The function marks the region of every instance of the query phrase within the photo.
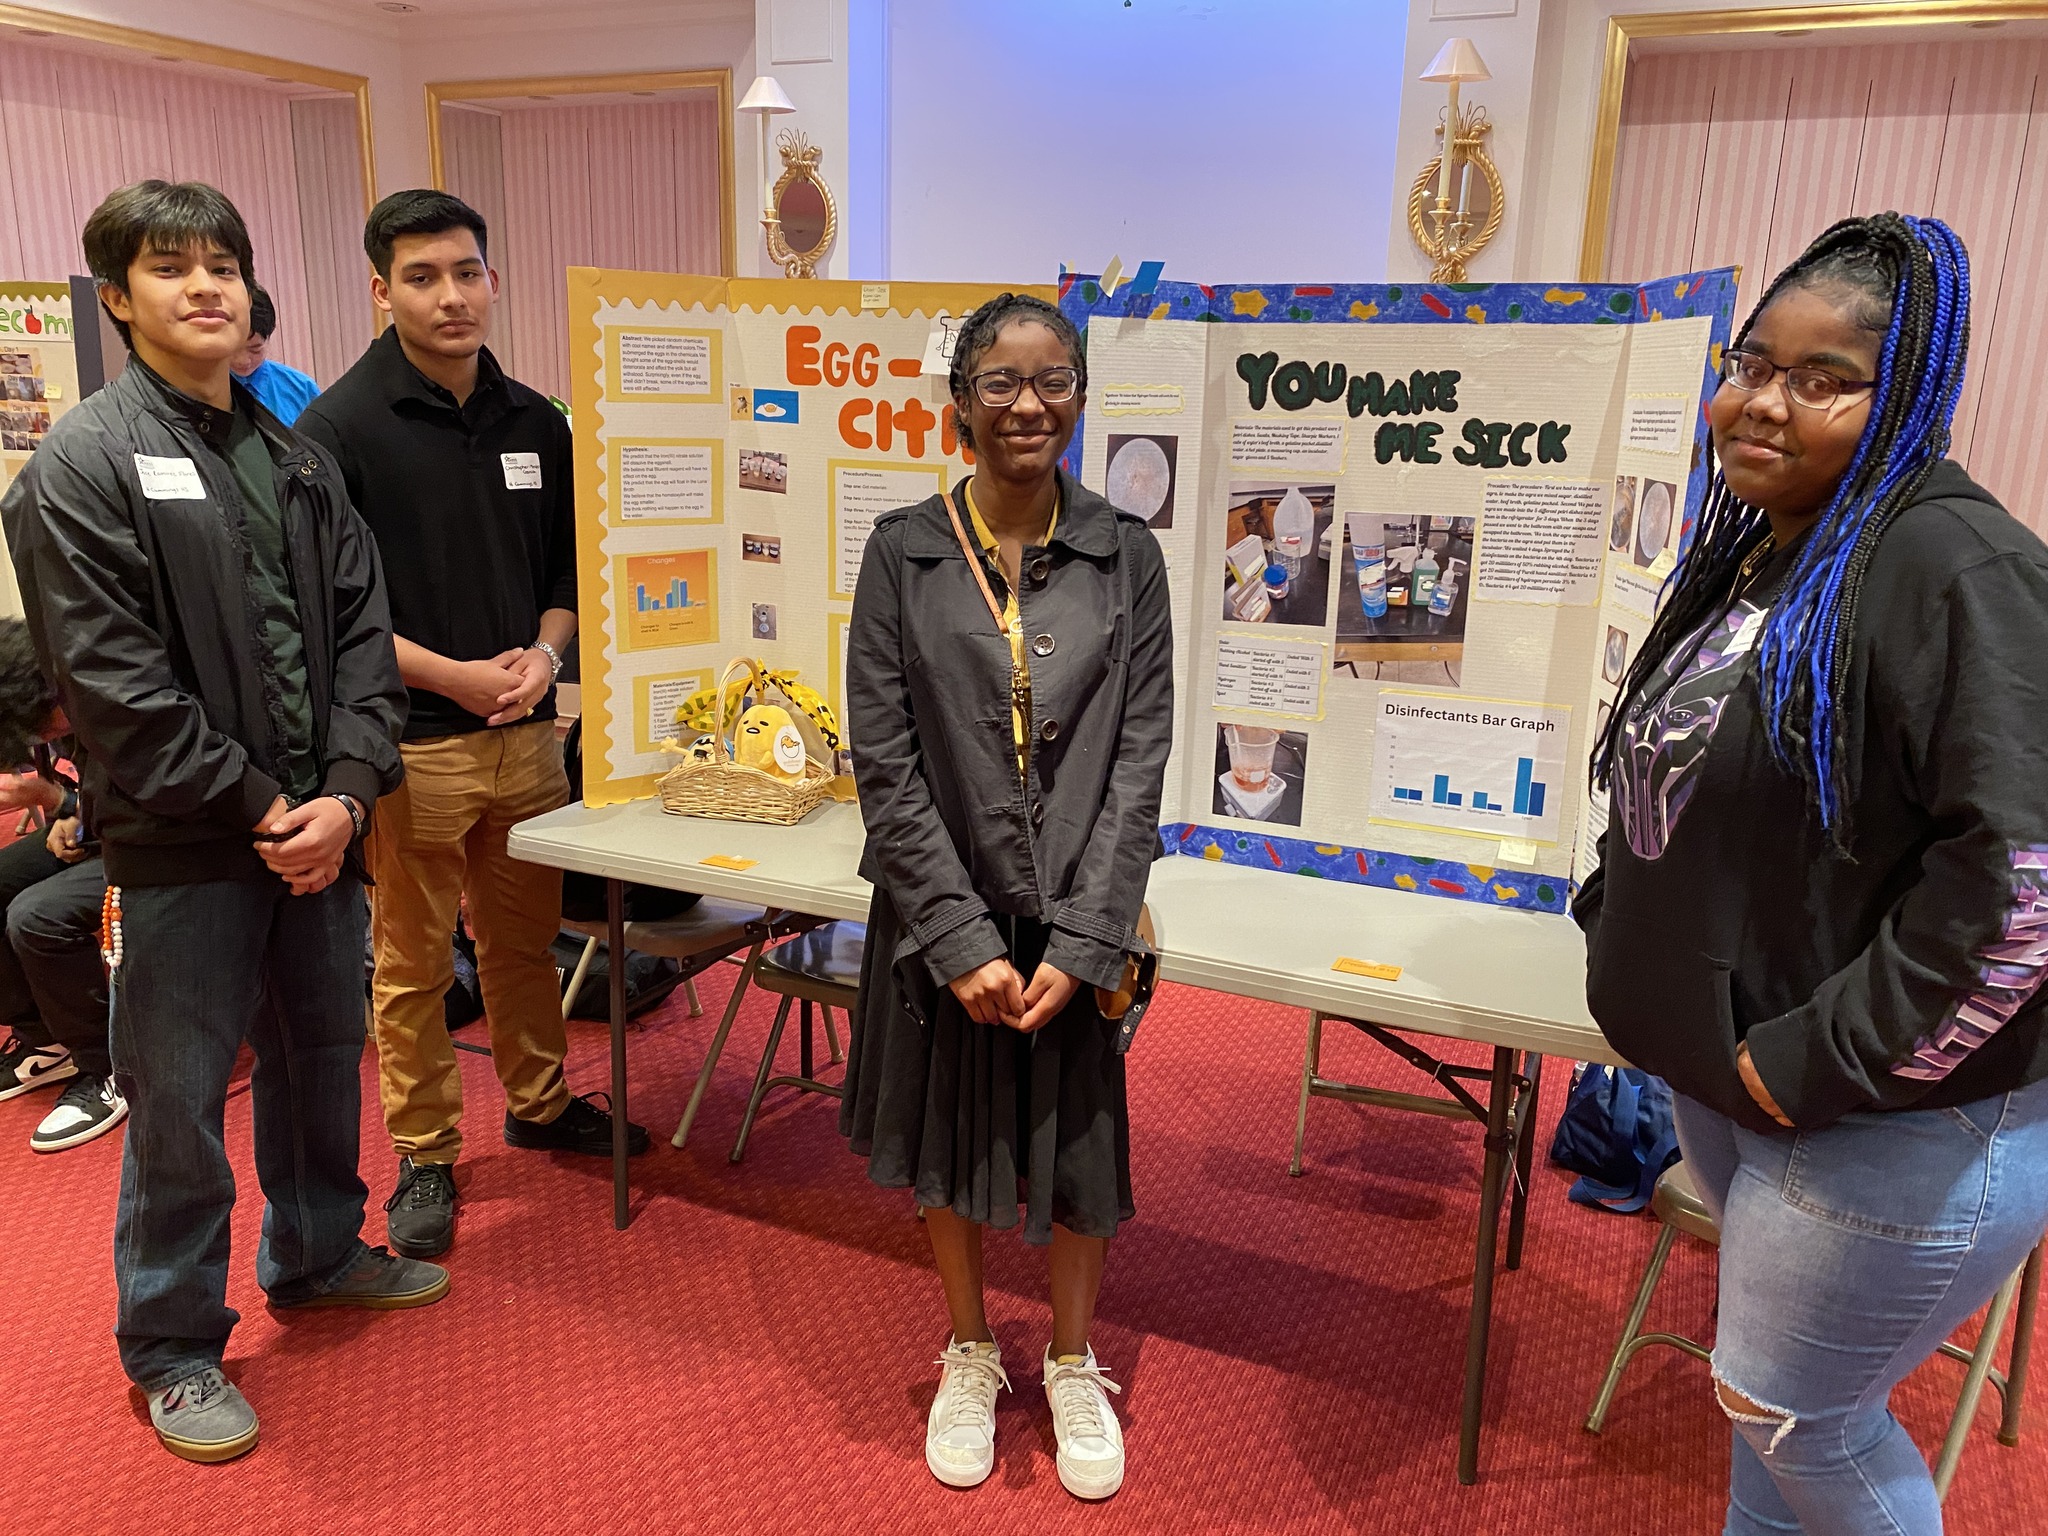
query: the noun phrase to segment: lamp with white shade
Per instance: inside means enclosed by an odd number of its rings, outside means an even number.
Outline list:
[[[759,152],[763,183],[763,225],[768,225],[776,221],[773,193],[777,175],[769,156],[769,120],[771,116],[793,113],[797,108],[772,76],[758,76],[737,105],[737,112],[756,114],[759,127]]]
[[[1464,37],[1448,39],[1418,78],[1423,81],[1448,85],[1439,156],[1418,175],[1409,199],[1409,223],[1417,244],[1432,261],[1432,280],[1452,283],[1465,281],[1467,264],[1498,230],[1504,211],[1504,188],[1482,142],[1492,126],[1484,107],[1461,108],[1460,85],[1492,78],[1474,43]],[[1485,209],[1474,207],[1471,172],[1476,167],[1485,183]],[[1425,208],[1432,187],[1435,193],[1434,206]]]

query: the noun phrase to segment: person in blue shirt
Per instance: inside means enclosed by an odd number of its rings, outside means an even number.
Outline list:
[[[267,345],[278,324],[275,306],[267,292],[252,283],[249,340],[231,365],[233,374],[286,426],[292,426],[301,412],[320,392],[320,387],[311,376],[267,357]]]

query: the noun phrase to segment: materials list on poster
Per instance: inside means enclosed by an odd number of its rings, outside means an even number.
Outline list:
[[[1231,462],[1238,466],[1290,473],[1340,472],[1344,466],[1347,424],[1339,420],[1282,418],[1239,420],[1231,424]]]
[[[1305,642],[1226,632],[1219,634],[1216,641],[1214,703],[1218,710],[1259,711],[1311,719],[1320,718],[1322,681],[1326,673],[1325,647],[1320,642]]]
[[[1486,482],[1480,526],[1480,554],[1474,593],[1487,600],[1542,604],[1583,605],[1596,602],[1604,552],[1603,536],[1604,487],[1598,482],[1499,479]]]

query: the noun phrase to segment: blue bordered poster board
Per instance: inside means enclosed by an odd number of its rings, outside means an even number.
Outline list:
[[[1163,835],[1167,852],[1491,904],[1562,913],[1606,812],[1584,786],[1585,745],[1615,689],[1610,674],[1646,632],[1657,588],[1689,542],[1710,474],[1703,409],[1731,335],[1737,271],[1721,267],[1640,284],[1201,284],[1173,281],[1105,294],[1096,276],[1062,274],[1059,306],[1088,335],[1092,401],[1066,462],[1085,483],[1104,490],[1111,455],[1142,436],[1150,469],[1172,466],[1165,527],[1154,521],[1173,573],[1181,721]],[[1403,824],[1369,794],[1392,738],[1376,743],[1369,716],[1396,692],[1475,713],[1490,699],[1510,699],[1569,723],[1570,746],[1543,841],[1478,837],[1472,827]],[[1365,567],[1343,547],[1347,528],[1384,510],[1389,534],[1404,516],[1431,557],[1465,556],[1457,635],[1421,636],[1411,654],[1359,632],[1360,605],[1346,590]],[[1376,451],[1404,425],[1381,413],[1382,391],[1406,376],[1404,353],[1466,361],[1463,405],[1533,429],[1499,438],[1499,452],[1426,469]],[[1597,494],[1602,535],[1598,576],[1553,601],[1494,601],[1527,533],[1492,507],[1493,491],[1552,481],[1573,493],[1580,522]],[[1325,386],[1350,363],[1351,396],[1317,395],[1296,419],[1351,424],[1325,459],[1246,466],[1247,425],[1287,420],[1235,364],[1253,355],[1316,360]],[[1319,550],[1293,567],[1299,588],[1255,623],[1229,604],[1235,576],[1222,553],[1262,531],[1271,564],[1274,505],[1292,488],[1314,502]],[[1229,727],[1255,723],[1298,743],[1289,791],[1274,809],[1220,775]],[[1325,675],[1316,700],[1232,691],[1245,655],[1272,671],[1291,656],[1297,662],[1320,646]],[[1548,423],[1571,461],[1536,464],[1526,451]],[[1460,411],[1445,411],[1439,447],[1457,446]],[[1373,409],[1360,410],[1357,379],[1374,367]],[[1429,663],[1345,660],[1345,656],[1427,655]]]

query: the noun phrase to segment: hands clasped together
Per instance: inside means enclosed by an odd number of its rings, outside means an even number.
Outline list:
[[[1017,969],[1005,957],[990,961],[952,981],[950,987],[972,1020],[984,1024],[1000,1024],[1029,1034],[1056,1017],[1078,989],[1078,980],[1049,964],[1040,963],[1027,987]]]

